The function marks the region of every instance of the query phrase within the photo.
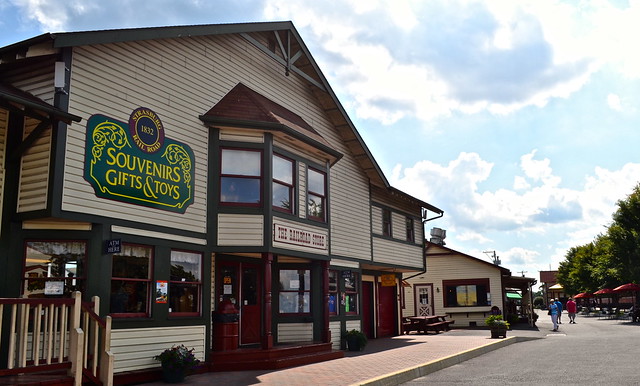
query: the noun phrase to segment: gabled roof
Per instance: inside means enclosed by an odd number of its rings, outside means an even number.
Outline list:
[[[205,124],[220,125],[231,125],[239,127],[275,130],[295,138],[325,152],[332,158],[334,163],[341,158],[342,154],[334,150],[326,140],[298,115],[275,102],[252,90],[240,82],[230,91],[214,106],[200,118]]]
[[[495,268],[500,270],[502,276],[511,276],[511,271],[508,269],[477,258],[472,256],[452,249],[441,245],[426,241],[426,250],[427,264],[430,257],[458,256],[466,258]]]
[[[4,62],[12,57],[26,57],[29,46],[51,42],[54,48],[121,42],[171,38],[175,39],[198,36],[230,34],[238,34],[281,65],[285,74],[293,73],[305,79],[311,87],[310,88],[344,142],[368,177],[371,184],[389,189],[392,188],[352,122],[294,26],[290,21],[275,22],[197,25],[106,30],[45,34],[14,44],[0,48],[0,57]],[[421,202],[408,194],[395,190],[393,194],[405,194],[405,198]],[[442,215],[442,210],[429,205],[429,209]]]

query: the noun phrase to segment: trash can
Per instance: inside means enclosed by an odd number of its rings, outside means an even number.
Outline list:
[[[217,310],[212,313],[213,321],[213,351],[222,351],[237,350],[239,343],[239,319],[238,310],[230,301],[226,300],[219,303]]]

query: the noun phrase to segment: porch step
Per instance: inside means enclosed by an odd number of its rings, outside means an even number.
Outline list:
[[[211,371],[229,371],[252,370],[272,370],[303,365],[342,358],[344,357],[344,352],[340,350],[333,350],[330,343],[317,343],[313,344],[309,344],[278,346],[268,350],[256,349],[240,349],[231,351],[217,352],[213,352],[211,358],[210,367]]]
[[[41,373],[32,373],[16,375],[0,376],[0,385],[42,386],[71,386],[75,383],[73,377],[68,376],[65,372],[45,372]]]

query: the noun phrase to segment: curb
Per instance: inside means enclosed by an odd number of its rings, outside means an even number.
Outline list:
[[[454,365],[476,357],[497,349],[502,348],[514,343],[538,338],[525,338],[513,336],[490,343],[465,351],[432,361],[423,364],[384,375],[353,384],[351,386],[361,385],[374,386],[393,386],[413,380]]]

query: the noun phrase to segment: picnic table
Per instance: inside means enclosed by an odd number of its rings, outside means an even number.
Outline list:
[[[425,334],[429,331],[435,332],[436,334],[442,331],[446,331],[450,330],[450,325],[454,323],[454,320],[446,320],[446,315],[433,315],[429,316],[415,316],[403,318],[403,333],[408,334],[412,331]]]

